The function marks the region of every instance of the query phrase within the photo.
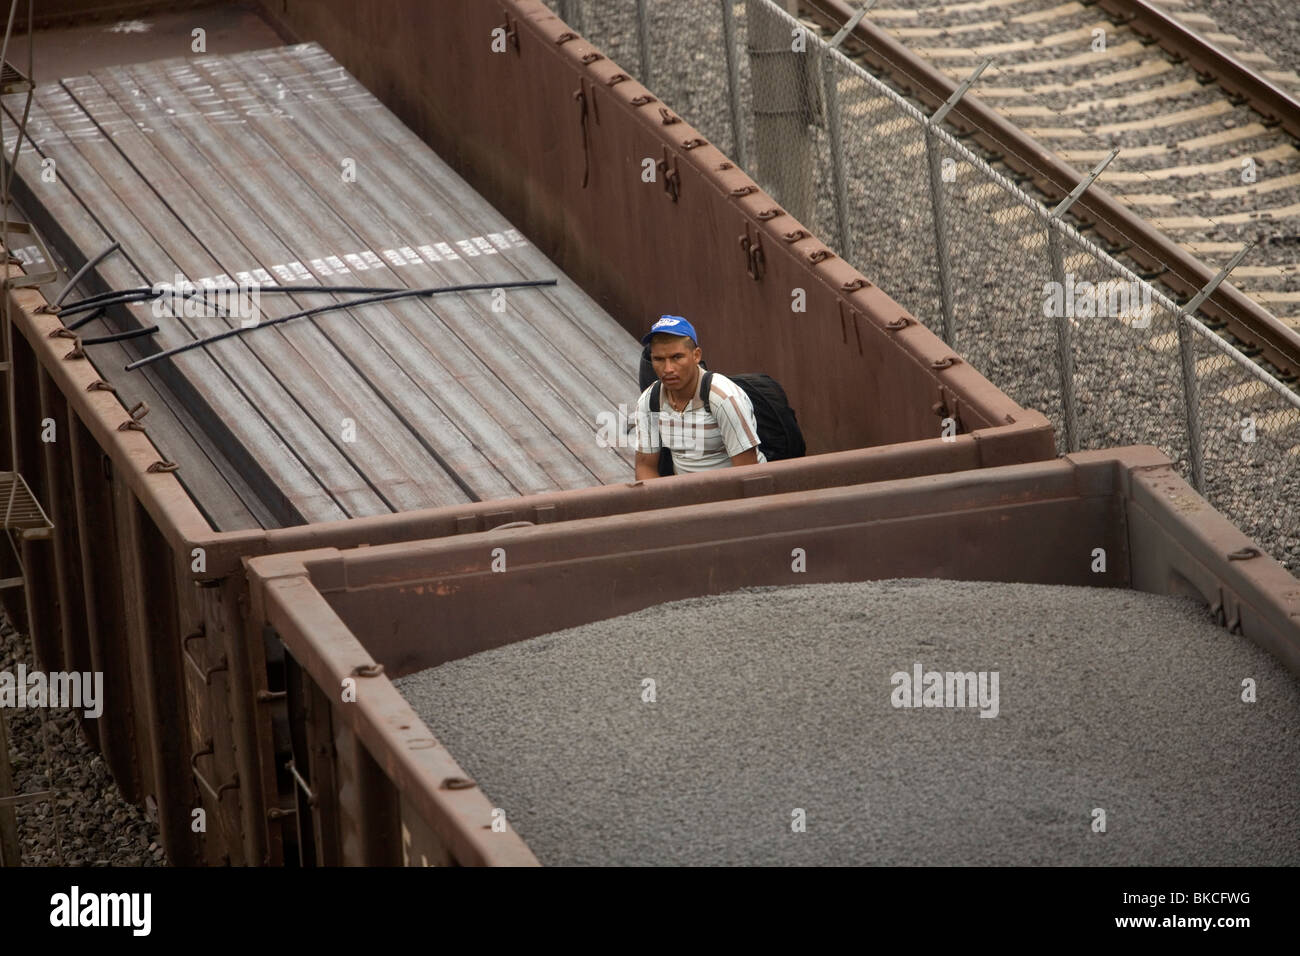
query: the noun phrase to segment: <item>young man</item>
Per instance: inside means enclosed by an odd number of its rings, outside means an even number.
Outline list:
[[[759,446],[758,431],[750,399],[743,389],[719,373],[712,374],[709,398],[710,410],[706,410],[699,390],[705,373],[700,367],[702,353],[694,327],[683,317],[663,315],[641,340],[650,347],[650,357],[660,385],[660,414],[649,411],[652,386],[641,394],[637,407],[636,480],[659,477],[659,459],[661,447],[670,448],[675,474],[766,462]]]

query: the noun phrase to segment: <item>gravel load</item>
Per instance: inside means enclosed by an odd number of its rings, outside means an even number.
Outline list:
[[[1300,685],[1273,657],[1213,624],[1202,605],[1187,599],[1120,590],[911,579],[748,590],[681,601],[506,646],[403,677],[396,686],[544,864],[1300,865]],[[1246,679],[1253,682],[1255,702],[1243,701]]]
[[[5,711],[16,795],[55,790],[55,800],[20,804],[16,810],[23,866],[166,866],[159,830],[143,811],[125,800],[101,757],[91,748],[79,728],[77,711],[59,708],[13,708]],[[0,611],[0,671],[16,674],[20,661],[30,673],[34,668],[30,641]]]

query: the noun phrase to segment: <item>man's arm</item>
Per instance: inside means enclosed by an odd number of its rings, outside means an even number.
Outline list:
[[[731,464],[734,466],[753,465],[758,463],[757,454],[757,447],[753,447],[737,455],[731,456]]]
[[[657,416],[652,414],[649,409],[649,388],[646,388],[638,399],[635,415],[635,450],[635,480],[639,481],[659,477],[659,467],[661,444]]]
[[[660,453],[658,451],[651,453],[645,453],[638,451],[636,455],[635,470],[635,480],[642,480],[660,477],[659,470]]]

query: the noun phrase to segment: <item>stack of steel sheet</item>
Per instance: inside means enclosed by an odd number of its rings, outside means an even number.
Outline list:
[[[106,69],[38,89],[14,188],[19,201],[69,267],[77,267],[115,240],[122,246],[93,269],[92,289],[128,289],[163,282],[350,285],[410,288],[557,278],[558,286],[461,293],[353,308],[259,328],[128,373],[125,362],[241,323],[239,315],[189,315],[148,302],[116,307],[78,331],[86,337],[158,324],[153,336],[85,347],[92,362],[128,406],[146,401],[150,434],[212,524],[219,530],[298,524],[589,486],[630,479],[632,452],[600,439],[601,413],[635,400],[637,343],[373,97],[317,48],[286,48],[231,57],[204,57]],[[336,293],[261,294],[262,320],[348,298]],[[5,115],[6,142],[17,132],[12,102]]]

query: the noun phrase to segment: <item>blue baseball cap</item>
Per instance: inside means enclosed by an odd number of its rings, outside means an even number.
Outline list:
[[[695,328],[684,317],[669,315],[662,315],[655,323],[650,330],[641,340],[643,345],[648,345],[655,334],[667,334],[677,336],[685,336],[691,338],[698,347],[699,341]]]

